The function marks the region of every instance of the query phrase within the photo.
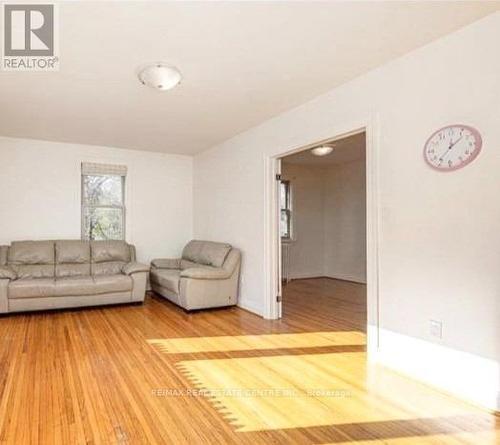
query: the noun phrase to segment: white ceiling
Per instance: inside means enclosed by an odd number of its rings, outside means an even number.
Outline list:
[[[0,135],[175,153],[192,154],[202,151],[277,114],[306,101],[379,65],[465,25],[499,8],[499,2],[466,1],[412,2],[108,2],[60,2],[60,28],[61,68],[59,72],[0,72],[0,94],[2,106]],[[135,69],[146,62],[163,60],[177,66],[185,76],[182,84],[171,92],[160,92],[141,86],[135,77]]]
[[[363,132],[341,139],[335,141],[335,142],[326,144],[334,147],[334,150],[328,155],[319,157],[312,154],[310,149],[299,152],[282,158],[282,161],[287,164],[296,164],[309,166],[326,167],[330,165],[350,162],[364,158],[366,145],[365,133]]]

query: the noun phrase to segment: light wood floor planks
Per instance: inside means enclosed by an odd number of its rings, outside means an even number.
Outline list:
[[[32,314],[0,316],[0,444],[252,444],[349,444],[353,443],[402,445],[413,444],[500,444],[500,419],[406,378],[366,364],[363,340],[365,325],[365,290],[363,285],[325,279],[293,281],[285,290],[284,320],[268,321],[237,308],[188,314],[159,297],[148,296],[146,304]],[[296,401],[291,405],[277,405],[276,420],[269,416],[269,407],[277,400],[245,398],[245,406],[236,398],[230,406],[226,400],[195,395],[193,390],[199,387],[224,388],[225,384],[247,389],[265,381],[268,386],[289,384],[300,389],[315,382],[313,369],[323,369],[316,382],[326,387],[329,373],[357,397],[315,400],[304,409],[317,408],[321,415],[301,414]],[[250,414],[265,409],[264,422]],[[300,372],[308,376],[301,380]],[[214,342],[209,337],[220,337]]]

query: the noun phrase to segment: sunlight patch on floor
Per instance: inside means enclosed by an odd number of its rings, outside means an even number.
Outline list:
[[[437,417],[443,418],[472,415],[478,415],[479,411],[468,405],[440,393],[424,385],[378,366],[366,364],[366,353],[332,353],[204,360],[190,360],[178,362],[178,367],[197,389],[204,389],[214,406],[237,431],[254,431],[334,425],[359,424],[370,422],[392,422]]]
[[[445,434],[415,435],[403,437],[354,441],[355,445],[444,445],[461,445],[465,444],[474,445],[498,445],[500,442],[500,429],[490,431],[486,431]],[[348,441],[325,443],[321,445],[353,445],[353,440],[346,440]]]
[[[356,331],[337,331],[335,332],[316,332],[281,334],[249,335],[233,336],[197,337],[183,338],[155,339],[148,340],[148,343],[157,347],[163,352],[168,353],[188,353],[234,351],[265,350],[290,348],[323,347],[344,345],[349,346],[359,345],[361,346],[366,344],[366,334]]]

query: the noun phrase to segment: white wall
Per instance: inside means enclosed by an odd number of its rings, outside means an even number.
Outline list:
[[[292,279],[324,276],[366,283],[366,198],[365,159],[323,166],[286,163],[282,163],[282,179],[291,181],[293,208],[293,239],[289,246],[289,275]]]
[[[112,148],[7,138],[0,138],[0,244],[9,244],[12,240],[33,239],[80,239],[80,228],[81,162],[94,162],[124,164],[128,166],[126,185],[127,224],[126,231],[127,241],[136,245],[139,260],[148,262],[151,258],[180,254],[183,245],[192,237],[192,158],[186,156],[161,154]]]
[[[497,49],[500,38],[500,13],[495,13],[461,30],[409,54],[284,114],[280,115],[195,157],[195,236],[231,242],[243,250],[244,258],[240,305],[262,313],[264,300],[265,156],[279,153],[329,138],[350,123],[373,117],[378,124],[380,152],[378,157],[380,197],[379,228],[380,323],[382,328],[495,360],[500,362],[500,202],[498,198],[500,163],[500,62]],[[451,123],[465,123],[477,127],[482,132],[484,147],[479,158],[463,170],[445,174],[431,170],[421,159],[424,141],[436,129]],[[430,336],[429,322],[430,318],[443,321],[443,340]]]
[[[282,178],[290,181],[292,190],[293,222],[293,239],[289,246],[289,278],[302,278],[324,276],[324,190],[325,182],[324,169],[316,166],[308,166],[282,163]]]
[[[365,159],[345,163],[335,164],[326,169],[324,175],[324,229],[323,238],[324,276],[358,282],[366,283],[366,191]]]

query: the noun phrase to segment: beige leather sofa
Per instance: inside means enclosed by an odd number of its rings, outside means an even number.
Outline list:
[[[12,242],[10,246],[0,246],[0,313],[100,305],[130,302],[140,302],[144,300],[147,276],[150,267],[135,262],[135,247],[121,241],[97,241],[61,240],[59,241],[26,241]]]
[[[152,261],[150,276],[151,287],[157,293],[187,310],[208,308],[235,305],[237,301],[241,256],[240,251],[228,244],[205,241],[193,240],[186,245],[182,253],[182,258],[176,259],[156,259]]]

